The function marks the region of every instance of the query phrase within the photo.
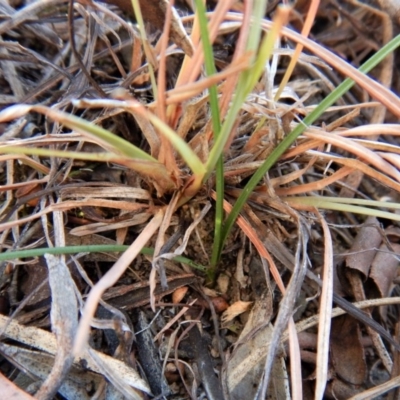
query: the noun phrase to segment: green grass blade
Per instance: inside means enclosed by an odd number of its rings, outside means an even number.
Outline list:
[[[35,147],[13,146],[0,146],[0,153],[5,154],[14,154],[37,155],[47,157],[56,157],[74,159],[85,160],[89,161],[110,162],[114,162],[118,160],[121,156],[115,155],[117,154],[107,152],[103,153],[95,153],[79,152],[58,150],[39,148]]]
[[[19,250],[1,253],[0,256],[0,262],[5,261],[10,261],[15,259],[42,256],[45,254],[57,254],[55,255],[64,254],[91,253],[96,253],[103,252],[101,253],[122,252],[124,251],[130,246],[126,245],[84,245],[82,246],[72,246],[48,248],[40,248],[23,250]],[[181,256],[177,256],[172,259],[173,261],[183,263],[201,271],[207,271],[206,267],[196,263],[185,257]],[[154,255],[154,249],[145,247],[141,250],[141,254],[148,255]]]
[[[325,112],[325,110],[333,104],[354,85],[354,80],[347,78],[330,94],[308,115],[304,119],[274,150],[263,164],[255,173],[246,185],[241,194],[235,203],[231,212],[226,220],[223,228],[222,243],[225,242],[241,210],[256,186],[264,176],[280,157],[298,137],[302,133],[317,119]],[[367,73],[400,45],[400,34],[382,48],[358,69],[362,72]],[[222,245],[220,251],[222,250]]]
[[[207,171],[206,179],[208,178],[215,167],[218,159],[226,144],[232,129],[243,104],[262,74],[265,64],[272,54],[273,47],[280,29],[280,25],[275,27],[275,23],[266,37],[263,39],[258,56],[253,65],[250,69],[241,73],[233,101],[221,129],[221,132],[210,152],[209,158],[206,165]],[[261,30],[261,22],[258,27],[254,22],[249,36],[249,42],[247,50],[256,51],[258,44],[253,48],[255,38],[260,36],[258,33],[253,35],[252,30]],[[260,1],[256,3],[253,15],[254,21],[260,21],[257,7],[264,2]],[[288,10],[284,6],[283,11]]]
[[[186,163],[195,175],[204,176],[206,169],[205,165],[201,161],[200,159],[187,143],[175,132],[166,124],[156,116],[150,112],[145,115],[159,131],[162,134],[170,141],[172,145],[178,152],[182,158]]]
[[[215,217],[214,238],[212,255],[211,260],[211,273],[215,271],[215,267],[218,261],[219,244],[221,240],[223,217],[224,182],[223,156],[221,153],[216,165],[216,192],[217,196],[216,205]],[[213,52],[213,49],[209,38],[206,14],[206,10],[202,0],[196,0],[196,10],[198,14],[200,28],[205,62],[205,69],[208,77],[217,73]],[[221,126],[217,88],[216,84],[209,87],[210,106],[211,110],[214,138],[217,138],[220,134]],[[214,280],[214,276],[210,276],[210,280]]]
[[[100,162],[110,162],[124,166],[136,171],[152,179],[157,180],[162,188],[170,190],[174,188],[174,183],[171,179],[170,175],[164,164],[157,161],[151,161],[123,156],[113,153],[106,152],[104,153],[92,153],[45,149],[33,147],[15,146],[0,146],[0,154],[16,154],[35,155],[47,157],[56,157],[82,160]]]
[[[100,127],[82,118],[60,111],[41,106],[34,106],[32,110],[40,112],[48,116],[52,119],[74,130],[84,133],[89,134],[93,137],[100,139],[107,144],[112,147],[112,150],[119,154],[125,155],[127,157],[146,160],[149,161],[158,162],[157,160],[145,152],[124,139],[107,130]]]
[[[294,197],[288,196],[290,197],[283,197],[282,200],[285,201],[290,201],[290,202],[294,201],[300,203],[305,202],[303,203],[307,205],[317,200],[309,200],[312,199],[317,199],[336,203],[345,204],[353,204],[379,208],[396,209],[400,209],[400,203],[380,201],[371,200],[354,198],[333,197],[325,196],[321,197],[311,196],[302,196]],[[314,203],[311,205],[315,205]]]
[[[241,73],[232,106],[229,110],[226,118],[222,127],[221,132],[212,149],[207,164],[207,178],[214,167],[228,139],[237,117],[244,102],[258,81],[265,68],[265,64],[272,54],[275,42],[277,38],[283,22],[282,15],[288,12],[287,7],[283,7],[283,11],[279,16],[279,20],[274,23],[272,29],[265,37],[262,42],[258,56],[253,65],[249,70]],[[214,266],[218,261],[222,250],[223,244],[226,239],[223,227],[221,235],[218,243],[214,243],[213,259],[212,260]],[[253,48],[255,38],[259,39],[260,34],[250,32],[249,41],[247,50],[254,50],[258,47]],[[259,10],[255,10],[255,15],[252,16],[256,19],[259,18]],[[260,26],[256,26],[254,22],[252,30],[261,30]],[[260,6],[261,1],[256,6]],[[261,26],[261,20],[259,22]]]
[[[2,122],[11,120],[22,116],[32,111],[45,115],[55,121],[73,130],[75,130],[85,135],[95,139],[100,139],[101,143],[116,154],[123,155],[127,157],[149,161],[158,162],[158,161],[142,150],[120,137],[107,130],[100,127],[82,118],[54,109],[45,106],[39,105],[34,106],[22,104],[18,104],[7,108],[0,112],[0,121]]]
[[[385,218],[391,220],[400,221],[400,215],[391,212],[383,211],[372,208],[348,204],[343,202],[336,202],[337,198],[328,198],[331,200],[327,200],[323,197],[309,196],[310,197],[292,198],[287,198],[287,202],[307,206],[312,206],[323,209],[330,210],[355,213],[365,215],[373,216],[381,218]],[[386,203],[386,207],[391,208],[391,203]],[[398,206],[392,208],[400,208],[398,204]],[[350,200],[348,199],[342,199],[345,200]],[[351,199],[354,200],[359,200],[357,199]]]

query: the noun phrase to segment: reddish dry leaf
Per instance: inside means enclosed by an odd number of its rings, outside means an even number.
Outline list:
[[[345,382],[355,385],[361,385],[365,380],[367,369],[364,356],[364,351],[361,342],[361,332],[358,324],[353,318],[346,315],[346,316],[333,319],[331,330],[331,358],[335,375],[340,378]]]

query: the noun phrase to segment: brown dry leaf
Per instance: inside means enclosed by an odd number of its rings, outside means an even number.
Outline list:
[[[358,393],[359,393],[359,389],[358,391],[357,388],[353,387],[339,379],[335,378],[327,385],[326,397],[341,400],[347,400]]]
[[[356,270],[362,273],[366,277],[368,276],[371,264],[376,254],[376,250],[379,246],[382,239],[379,230],[379,221],[374,217],[369,217],[358,233],[353,245],[349,251],[351,254],[346,257],[346,267],[352,270]]]
[[[389,252],[386,245],[382,245],[379,252],[376,255],[373,261],[371,266],[370,277],[374,282],[378,288],[381,297],[388,297],[390,293],[393,286],[393,280],[397,277],[399,261],[396,254],[400,254],[400,244],[391,244],[392,247],[395,254]]]
[[[346,316],[333,319],[331,331],[331,358],[335,375],[349,385],[362,385],[366,377],[367,368],[365,360],[364,350],[361,341],[361,332],[358,323],[352,317]]]
[[[250,302],[238,301],[229,306],[228,308],[222,315],[222,320],[223,324],[225,324],[231,321],[236,317],[241,314],[249,310],[249,309],[253,303],[254,302]]]
[[[271,302],[272,298],[264,295],[257,299],[246,324],[235,346],[236,347],[229,359],[227,365],[226,376],[230,398],[234,400],[255,398],[263,374],[266,355],[267,351],[263,351],[270,341],[272,335],[273,329],[272,325],[268,323],[272,314],[272,306]],[[271,376],[272,376],[268,391],[270,398],[282,400],[290,398],[289,384],[285,361],[282,357],[278,357],[274,363]]]

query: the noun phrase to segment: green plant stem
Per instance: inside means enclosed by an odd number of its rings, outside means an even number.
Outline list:
[[[222,239],[221,246],[219,252],[219,258],[224,244],[240,212],[251,193],[260,181],[281,156],[299,136],[302,133],[334,103],[348,91],[355,83],[352,79],[347,78],[331,93],[308,115],[304,119],[292,132],[291,131],[274,150],[252,177],[246,185],[233,207],[223,226]],[[360,72],[367,73],[400,45],[400,34],[382,48],[373,56],[359,68]]]
[[[20,258],[35,257],[42,256],[45,254],[66,254],[89,253],[123,252],[130,246],[126,245],[84,245],[82,246],[68,246],[64,247],[42,248],[31,249],[6,252],[0,254],[0,261],[8,261]],[[181,256],[177,256],[172,259],[173,261],[183,263],[201,271],[207,271],[206,267],[196,263],[185,257]],[[148,255],[154,255],[154,249],[145,247],[141,250],[141,254]]]

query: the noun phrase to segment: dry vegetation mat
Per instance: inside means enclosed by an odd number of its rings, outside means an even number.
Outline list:
[[[29,0],[0,0],[0,398],[9,399],[278,399],[400,399],[400,292],[399,285],[400,225],[400,69],[400,2],[394,1],[321,0],[288,2],[260,0]]]

